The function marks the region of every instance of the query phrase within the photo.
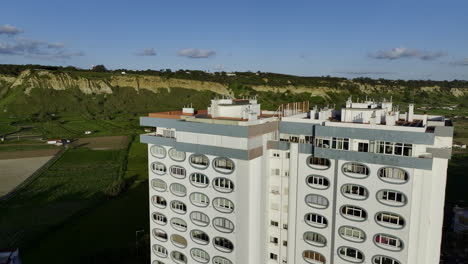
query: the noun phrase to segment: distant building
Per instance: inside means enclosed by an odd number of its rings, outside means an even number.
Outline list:
[[[22,263],[19,255],[19,250],[17,249],[5,250],[1,250],[0,248],[0,264],[20,264]]]
[[[126,75],[126,72],[124,71],[121,72],[122,75]]]
[[[442,116],[414,114],[414,105],[409,105],[408,113],[402,113],[390,102],[353,102],[350,98],[343,109],[326,108],[309,110],[308,102],[283,105],[276,111],[263,111],[256,99],[214,99],[206,110],[195,110],[191,106],[178,111],[154,113],[140,119],[141,126],[156,128],[156,132],[140,135],[141,142],[148,144],[149,191],[152,264],[170,263],[185,264],[199,263],[222,264],[345,264],[353,263],[382,264],[438,264],[440,259],[444,203],[448,161],[451,156],[453,129],[451,122]]]
[[[94,132],[87,130],[89,131],[85,131],[84,134],[87,135],[91,134]]]
[[[61,145],[63,144],[61,139],[48,139],[47,142],[47,144],[51,144],[51,145],[55,144],[59,144]]]
[[[459,148],[466,149],[466,144],[463,144],[458,142],[454,142],[452,146],[455,148]]]
[[[236,73],[230,72],[226,73],[227,76],[236,76]]]
[[[65,144],[69,144],[71,141],[67,139],[48,139],[47,142],[47,144],[60,146]]]

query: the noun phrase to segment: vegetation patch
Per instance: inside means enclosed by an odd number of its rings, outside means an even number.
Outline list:
[[[68,149],[49,169],[40,175],[10,198],[0,202],[0,238],[0,248],[21,247],[25,246],[83,210],[106,200],[105,189],[119,178],[119,171],[122,163],[122,159],[125,154],[125,150],[93,150],[86,148]]]

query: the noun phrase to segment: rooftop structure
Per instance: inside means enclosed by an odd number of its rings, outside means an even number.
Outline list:
[[[207,263],[222,264],[245,263],[281,263],[341,264],[350,263],[394,264],[438,264],[440,247],[447,164],[451,154],[453,128],[450,121],[441,116],[421,115],[414,114],[414,105],[410,104],[406,113],[401,113],[391,101],[376,102],[369,100],[354,103],[350,98],[341,110],[314,107],[311,111],[307,103],[292,103],[280,106],[276,111],[263,111],[255,98],[243,99],[213,99],[208,109],[198,110],[190,106],[178,111],[151,114],[141,118],[141,125],[154,128],[150,132],[141,136],[141,141],[148,144],[148,162],[150,178],[150,220],[152,232],[152,264],[175,263]]]

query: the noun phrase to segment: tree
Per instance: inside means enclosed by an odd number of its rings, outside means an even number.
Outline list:
[[[105,66],[101,64],[102,65],[96,65],[92,67],[92,71],[99,72],[106,72],[107,70]]]

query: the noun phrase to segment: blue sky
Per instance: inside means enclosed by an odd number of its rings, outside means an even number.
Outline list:
[[[2,2],[0,12],[0,64],[9,63],[19,64],[30,63],[53,65],[72,65],[84,68],[103,63],[107,68],[150,69],[197,69],[213,71],[265,71],[310,76],[330,75],[352,78],[360,76],[396,79],[468,79],[468,0],[427,1],[401,0],[385,1],[366,0],[352,1],[274,1],[214,1],[208,0],[192,1],[156,1],[85,0],[75,1],[49,0],[16,0]]]

